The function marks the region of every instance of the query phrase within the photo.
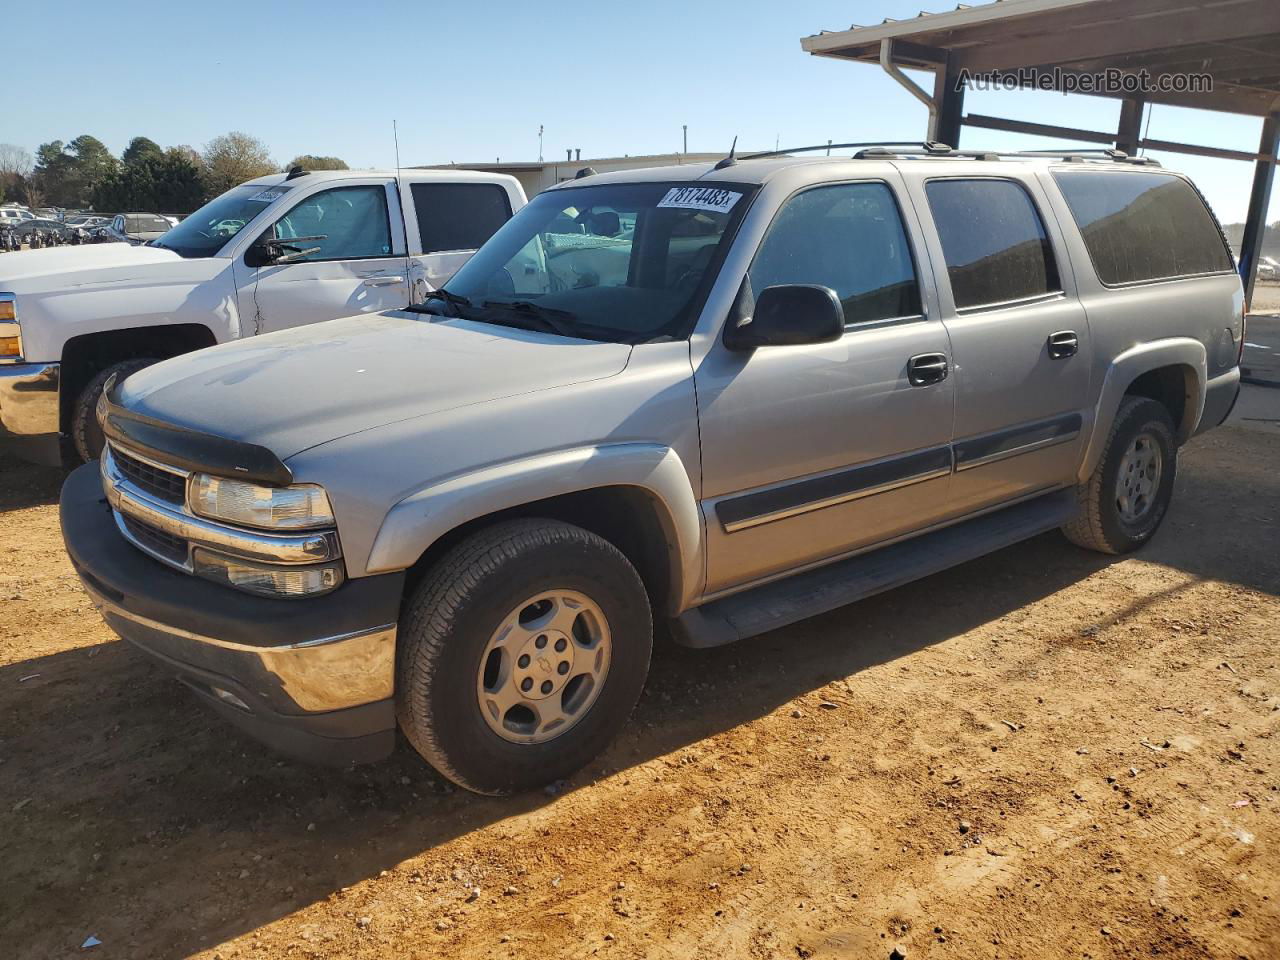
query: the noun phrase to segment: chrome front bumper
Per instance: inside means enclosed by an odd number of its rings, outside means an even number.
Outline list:
[[[85,581],[86,592],[113,632],[182,669],[187,666],[210,676],[224,677],[234,685],[233,691],[221,688],[213,678],[196,685],[224,702],[250,713],[265,708],[276,714],[297,715],[334,711],[387,699],[393,696],[396,625],[392,623],[350,634],[323,637],[266,648],[223,640],[152,620],[117,603]]]
[[[59,413],[60,364],[56,363],[41,364],[19,363],[15,364],[0,364],[0,440],[28,441],[46,438],[57,439],[60,430]]]
[[[280,751],[318,762],[364,762],[384,757],[395,744],[394,685],[397,623],[404,582],[403,573],[357,578],[324,595],[288,602],[245,594],[157,562],[121,537],[114,512],[105,501],[97,463],[73,470],[64,485],[60,505],[62,531],[69,556],[89,596],[114,632],[165,666],[221,716]]]

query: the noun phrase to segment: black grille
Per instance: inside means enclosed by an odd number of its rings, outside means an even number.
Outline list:
[[[185,501],[185,476],[153,466],[113,447],[112,455],[119,472],[134,485],[155,498],[181,506]]]
[[[188,544],[186,540],[166,533],[130,516],[121,514],[121,520],[130,534],[139,544],[158,555],[179,564],[186,564],[188,557]]]

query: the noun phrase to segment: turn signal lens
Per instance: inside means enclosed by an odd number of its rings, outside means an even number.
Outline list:
[[[16,306],[14,301],[10,299],[0,299],[0,322],[12,322],[16,321]]]
[[[204,517],[266,529],[302,529],[333,526],[335,522],[329,499],[321,486],[303,484],[282,488],[275,488],[203,474],[194,474],[190,480],[189,497],[191,511]]]
[[[327,593],[341,585],[344,579],[341,563],[312,566],[289,567],[254,563],[237,559],[197,547],[192,554],[193,570],[198,575],[258,595],[279,598],[301,597]]]
[[[0,358],[14,358],[21,357],[21,339],[17,336],[12,336],[0,335]]]

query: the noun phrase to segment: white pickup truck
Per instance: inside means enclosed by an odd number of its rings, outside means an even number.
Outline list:
[[[104,443],[93,412],[105,383],[114,373],[123,376],[149,363],[219,343],[324,320],[405,307],[446,281],[527,200],[517,180],[505,175],[433,170],[307,172],[296,169],[231,188],[148,245],[104,244],[29,251],[0,258],[0,447],[34,461],[57,464],[65,458],[94,459]]]

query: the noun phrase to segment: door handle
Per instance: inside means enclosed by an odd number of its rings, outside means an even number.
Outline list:
[[[946,356],[940,353],[931,353],[912,356],[908,362],[908,378],[911,386],[925,386],[938,383],[946,379],[948,372],[948,364]]]
[[[1062,359],[1076,355],[1079,346],[1077,334],[1073,331],[1068,330],[1051,333],[1048,338],[1048,351],[1051,358]]]
[[[363,286],[377,287],[404,283],[404,278],[400,276],[393,276],[389,277],[372,277],[363,281]]]

